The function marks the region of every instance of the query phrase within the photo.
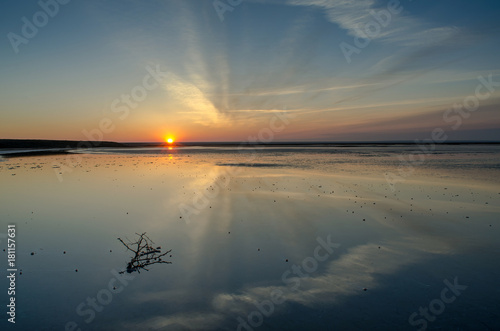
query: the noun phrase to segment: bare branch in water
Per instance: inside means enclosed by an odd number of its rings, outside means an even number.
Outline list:
[[[132,242],[126,243],[120,238],[117,239],[129,250],[134,253],[134,255],[129,263],[128,261],[126,270],[120,272],[120,274],[126,273],[131,273],[137,271],[139,274],[141,269],[149,271],[146,267],[150,265],[163,263],[166,264],[170,264],[173,262],[162,260],[162,257],[168,254],[172,251],[171,249],[163,253],[161,251],[161,247],[154,247],[154,242],[144,233],[140,234],[136,233],[139,237],[136,242]]]

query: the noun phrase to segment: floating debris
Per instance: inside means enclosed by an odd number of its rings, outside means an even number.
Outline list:
[[[147,266],[159,263],[171,264],[173,262],[164,261],[160,258],[172,251],[173,250],[169,250],[163,253],[162,253],[160,249],[155,249],[153,245],[154,243],[145,233],[139,234],[135,233],[140,237],[136,242],[125,243],[122,239],[118,238],[118,239],[126,248],[134,253],[134,255],[131,260],[127,264],[126,270],[120,272],[120,274],[126,273],[131,273],[137,271],[139,274],[141,269],[149,271],[146,267]]]

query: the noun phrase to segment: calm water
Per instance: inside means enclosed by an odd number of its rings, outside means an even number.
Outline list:
[[[67,329],[96,330],[395,330],[439,329],[444,330],[500,330],[499,277],[500,147],[486,146],[441,146],[433,153],[416,158],[415,147],[362,147],[270,148],[256,150],[229,148],[103,149],[84,154],[1,159],[0,166],[1,193],[0,202],[0,244],[6,249],[7,224],[16,224],[17,263],[16,294],[16,330],[62,330]],[[118,240],[133,241],[143,232],[163,251],[173,249],[165,258],[172,263],[150,265],[147,271],[120,274],[133,256]],[[8,282],[2,276],[2,307],[6,306]],[[11,327],[3,311],[0,322],[2,330]],[[7,253],[1,251],[3,270],[6,275]]]

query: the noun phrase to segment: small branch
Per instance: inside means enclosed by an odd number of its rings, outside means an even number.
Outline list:
[[[145,267],[150,265],[163,263],[164,264],[170,264],[173,262],[160,260],[162,259],[160,258],[168,254],[172,251],[171,249],[161,254],[161,247],[154,248],[154,242],[144,233],[140,234],[136,233],[140,238],[135,242],[131,242],[127,243],[120,238],[117,239],[129,250],[135,254],[127,265],[126,271],[122,271],[119,273],[122,274],[125,272],[130,273],[135,272],[136,270],[139,274],[141,269],[148,271],[150,270]]]

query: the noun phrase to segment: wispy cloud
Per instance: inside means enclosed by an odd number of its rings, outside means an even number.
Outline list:
[[[371,12],[385,9],[374,0],[360,0],[356,1],[344,0],[289,0],[288,4],[294,6],[302,6],[315,7],[323,11],[329,21],[338,25],[350,35],[355,37],[366,38],[363,27],[369,22],[375,20]],[[378,39],[385,42],[397,43],[403,46],[419,46],[437,43],[459,32],[459,28],[452,26],[432,26],[427,22],[418,18],[407,15],[403,12],[396,15],[392,13],[388,26],[382,28],[380,33],[372,37],[372,39]]]
[[[189,114],[188,115],[193,122],[205,125],[218,125],[222,120],[222,115],[217,110],[211,101],[206,96],[204,92],[195,84],[183,80],[175,74],[170,73],[166,83],[164,85],[170,97],[178,103],[184,110],[177,113]],[[202,79],[200,76],[198,82]],[[203,83],[199,85],[207,85]]]

